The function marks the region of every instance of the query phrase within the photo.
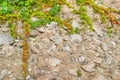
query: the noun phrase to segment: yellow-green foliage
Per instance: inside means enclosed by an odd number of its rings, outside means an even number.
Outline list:
[[[43,25],[49,24],[51,21],[55,21],[62,25],[63,26],[65,26],[69,29],[67,29],[67,30],[72,33],[78,33],[79,30],[75,31],[76,30],[72,28],[71,24],[66,20],[63,21],[61,18],[59,15],[60,15],[60,10],[61,12],[62,5],[67,5],[68,7],[73,9],[73,12],[75,12],[75,14],[79,14],[80,15],[81,23],[82,24],[87,27],[89,26],[89,28],[92,32],[94,30],[93,28],[93,24],[92,20],[88,14],[87,10],[87,6],[91,6],[94,10],[96,12],[100,14],[101,14],[101,21],[106,23],[107,19],[111,21],[111,23],[115,23],[119,25],[119,23],[117,19],[113,14],[112,16],[112,12],[119,14],[120,14],[120,11],[106,6],[107,5],[100,6],[93,0],[76,0],[76,4],[78,5],[79,9],[80,10],[77,10],[69,3],[65,0],[13,0],[15,1],[7,0],[0,0],[0,19],[3,21],[10,20],[12,24],[13,20],[14,22],[18,20],[27,22],[28,23],[31,25],[31,28],[35,28],[39,27]],[[16,35],[14,31],[15,31],[15,27],[12,26],[14,25],[11,25],[11,35],[15,36]],[[36,21],[31,21],[32,16],[33,17],[37,17],[39,19]],[[46,8],[50,8],[50,10],[46,11],[43,9],[48,9]],[[68,26],[65,25],[68,24],[70,25]],[[66,22],[68,23],[65,23],[64,22],[64,21]],[[69,27],[71,26],[71,28]]]
[[[86,26],[89,26],[90,30],[93,31],[93,24],[91,19],[87,12],[86,1],[87,0],[76,0],[76,2],[79,6],[79,11],[77,11],[79,14],[82,21],[80,22]]]
[[[8,21],[9,22],[10,30],[10,34],[15,38],[19,35],[16,30],[16,23],[17,21],[21,21],[23,24],[24,35],[23,40],[23,61],[25,65],[27,65],[28,53],[29,53],[28,49],[29,47],[27,41],[28,37],[29,39],[30,32],[30,28],[35,28],[48,24],[52,21],[54,21],[58,23],[58,25],[63,26],[64,29],[71,33],[79,33],[80,31],[80,29],[78,28],[73,28],[73,27],[70,22],[72,21],[70,20],[63,20],[60,16],[60,12],[62,8],[63,5],[67,5],[68,7],[73,9],[74,15],[79,14],[80,16],[81,21],[81,25],[84,25],[86,29],[89,25],[89,29],[92,31],[94,30],[93,26],[93,22],[91,18],[88,14],[87,10],[87,6],[91,6],[94,10],[96,12],[100,14],[101,14],[101,18],[102,22],[110,21],[112,25],[120,25],[120,23],[118,19],[113,15],[113,13],[120,14],[120,11],[109,7],[104,4],[102,5],[104,6],[99,6],[96,2],[95,4],[95,0],[76,0],[76,3],[79,8],[77,11],[74,7],[74,6],[69,3],[65,0],[0,0],[0,18],[1,22],[4,22]],[[26,78],[27,74],[27,66],[23,66],[24,77]],[[108,27],[108,33],[112,33],[114,28],[110,27],[109,29]],[[34,17],[35,17],[39,20],[33,21],[30,19]],[[77,71],[78,78],[80,75],[81,77],[81,75],[80,71]]]
[[[106,5],[102,2],[103,3],[100,7],[98,4],[96,4],[94,0],[89,0],[88,2],[90,6],[93,6],[91,7],[95,10],[93,11],[97,11],[96,12],[101,14],[101,20],[102,22],[106,22],[106,20],[109,20],[110,21],[112,25],[116,24],[120,26],[120,23],[117,19],[113,14],[113,13],[118,14],[120,15],[120,10],[117,10],[110,7]]]

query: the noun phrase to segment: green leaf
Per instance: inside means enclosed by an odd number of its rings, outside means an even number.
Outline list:
[[[53,16],[55,16],[59,14],[60,12],[60,6],[55,3],[54,3],[52,8],[49,10],[49,14]]]
[[[39,19],[39,20],[32,22],[31,21],[32,28],[36,28],[42,25],[44,25],[44,20],[43,19]]]
[[[0,4],[0,8],[3,15],[4,14],[11,13],[13,10],[13,8],[11,4],[6,1],[4,1]]]

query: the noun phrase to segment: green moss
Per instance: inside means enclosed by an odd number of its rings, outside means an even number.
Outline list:
[[[60,6],[55,3],[54,3],[52,7],[49,11],[49,13],[51,16],[55,16],[60,14]]]
[[[11,23],[10,24],[10,33],[15,39],[17,36],[16,29],[16,25]]]
[[[79,11],[77,11],[79,14],[81,19],[81,23],[85,25],[85,26],[89,26],[90,30],[93,31],[94,30],[93,27],[92,19],[90,17],[87,12],[86,1],[87,0],[77,0],[76,2],[79,6]]]
[[[82,75],[81,71],[79,70],[77,70],[77,77],[81,77]]]

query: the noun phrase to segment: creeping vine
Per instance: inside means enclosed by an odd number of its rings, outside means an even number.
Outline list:
[[[108,31],[109,33],[113,31],[111,29],[113,28],[114,30],[114,25],[116,25],[120,26],[120,22],[118,19],[113,13],[120,15],[120,11],[107,6],[104,4],[101,5],[103,6],[98,5],[95,1],[96,0],[76,0],[76,3],[79,8],[80,9],[75,9],[74,5],[73,5],[65,0],[12,0],[14,1],[8,0],[0,0],[0,19],[1,23],[8,21],[10,29],[10,33],[15,39],[19,37],[21,37],[22,40],[23,38],[23,45],[22,43],[23,48],[23,52],[22,61],[23,59],[22,69],[24,80],[26,80],[26,78],[28,74],[28,70],[27,70],[28,65],[29,53],[29,43],[30,30],[31,28],[34,29],[41,26],[48,24],[50,24],[51,21],[54,21],[58,23],[58,25],[63,26],[64,29],[68,31],[68,32],[73,34],[75,33],[79,33],[80,31],[80,29],[79,28],[75,28],[71,25],[70,20],[63,20],[60,15],[60,12],[63,6],[63,5],[67,5],[68,7],[73,9],[73,14],[77,14],[80,15],[81,22],[82,23],[80,24],[85,26],[85,28],[89,28],[92,31],[94,31],[93,22],[91,18],[88,14],[87,9],[88,11],[88,7],[86,6],[91,6],[95,12],[101,15],[101,21],[104,22],[109,21],[111,22],[112,28],[108,28],[110,29]],[[21,21],[23,25],[21,27],[23,28],[24,34],[23,36],[17,33],[17,21]],[[38,19],[36,21],[32,21],[31,18],[33,18],[33,17]],[[117,29],[119,30],[118,27]]]

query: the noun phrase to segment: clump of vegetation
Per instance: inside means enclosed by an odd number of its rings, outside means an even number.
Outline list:
[[[63,26],[65,30],[66,30],[70,33],[74,34],[75,33],[79,33],[80,31],[80,29],[78,28],[73,28],[73,27],[70,22],[70,20],[64,20],[60,17],[60,13],[62,6],[62,5],[66,5],[70,8],[72,8],[74,13],[80,15],[81,23],[83,25],[87,27],[89,26],[89,29],[92,31],[94,31],[93,25],[93,21],[92,20],[88,14],[87,10],[87,6],[91,6],[94,10],[96,12],[100,14],[101,14],[101,18],[102,22],[106,22],[107,20],[111,22],[112,26],[116,25],[120,25],[120,24],[119,20],[115,17],[113,13],[120,14],[120,11],[109,7],[103,4],[104,5],[100,6],[96,3],[95,4],[95,0],[76,0],[76,4],[78,5],[79,9],[77,10],[70,4],[65,0],[12,0],[14,1],[8,0],[0,0],[0,18],[1,22],[5,22],[8,21],[10,29],[10,33],[14,38],[18,38],[16,37],[19,36],[19,35],[16,30],[17,21],[21,21],[23,25],[22,27],[24,31],[24,36],[22,37],[23,41],[23,75],[25,80],[28,72],[27,69],[28,61],[27,63],[29,53],[29,49],[28,40],[30,33],[30,29],[32,28],[36,29],[35,28],[48,24],[50,24],[51,21],[54,21],[58,23],[58,25],[59,25]],[[108,28],[108,33],[114,32],[113,31],[112,29],[115,27],[111,28]],[[38,18],[37,19],[36,21],[33,21],[30,19],[34,17]],[[80,75],[79,71],[77,72],[78,76]]]
[[[91,19],[87,12],[86,1],[87,0],[76,0],[76,2],[79,6],[79,10],[78,11],[74,11],[79,14],[82,21],[80,22],[83,24],[85,25],[83,26],[89,26],[90,30],[93,31],[93,24]]]
[[[81,71],[79,70],[75,71],[77,72],[77,77],[81,77],[82,75]]]
[[[100,14],[101,16],[101,22],[103,23],[107,23],[107,21],[111,22],[111,27],[115,27],[113,26],[116,25],[120,26],[120,22],[113,14],[113,13],[118,14],[120,15],[120,11],[112,8],[106,5],[102,2],[102,5],[101,6],[96,3],[95,4],[95,0],[76,0],[77,5],[79,5],[79,10],[74,10],[75,13],[79,14],[82,21],[80,22],[83,23],[86,27],[88,25],[91,31],[95,30],[94,29],[93,26],[93,22],[89,15],[88,16],[87,10],[87,6],[91,6],[93,8],[94,12]]]

